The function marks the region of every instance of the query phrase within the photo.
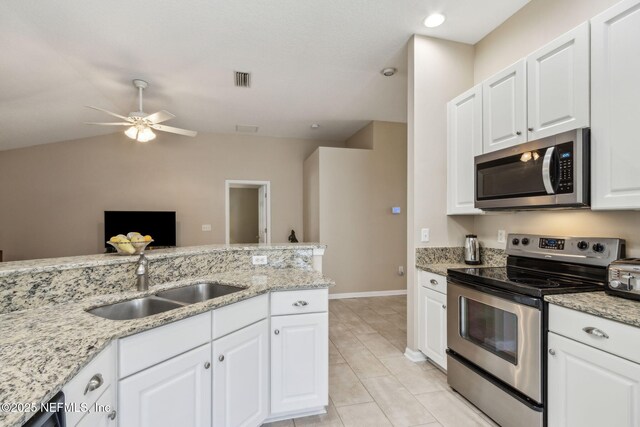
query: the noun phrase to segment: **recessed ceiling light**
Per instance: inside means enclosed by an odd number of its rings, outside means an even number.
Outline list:
[[[321,126],[319,124],[315,123],[313,125],[312,123],[310,127],[313,129],[317,129]]]
[[[389,67],[391,68],[386,68],[381,71],[381,74],[385,76],[386,77],[390,77],[394,75],[397,71],[397,69],[395,68],[393,68]]]
[[[443,14],[438,13],[434,13],[430,15],[424,20],[424,25],[429,28],[432,28],[440,26],[441,24],[445,22],[446,18]]]

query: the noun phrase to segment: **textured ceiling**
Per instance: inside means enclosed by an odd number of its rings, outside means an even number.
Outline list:
[[[338,140],[344,140],[370,120],[406,121],[406,42],[415,33],[470,43],[475,43],[529,1],[525,0],[200,0],[179,1],[71,0],[60,1],[4,0],[0,4],[0,150],[110,133],[115,129],[84,125],[83,121],[111,121],[109,116],[82,107],[90,104],[124,114],[136,110],[136,94],[130,80],[141,77],[151,83],[146,93],[145,112],[167,109],[178,117],[166,124],[207,132],[233,133],[236,125],[259,125],[258,135]],[[444,12],[449,18],[440,28],[428,29],[422,26],[423,18],[432,11]],[[251,89],[233,87],[233,70],[252,72]],[[379,73],[385,67],[397,67],[400,73],[388,79]],[[322,125],[316,131],[309,128],[312,122]]]

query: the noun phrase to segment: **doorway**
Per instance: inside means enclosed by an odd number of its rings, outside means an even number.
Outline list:
[[[226,244],[271,243],[270,216],[270,181],[225,180],[226,230]]]

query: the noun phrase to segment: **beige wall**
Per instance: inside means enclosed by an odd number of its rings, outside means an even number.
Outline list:
[[[178,244],[182,246],[225,242],[225,179],[271,181],[272,242],[286,242],[292,228],[303,236],[303,161],[320,145],[336,146],[331,142],[273,138],[244,135],[201,134],[195,139],[162,134],[151,144],[136,144],[120,133],[110,135],[0,152],[0,247],[4,252],[5,260],[11,260],[96,253],[103,249],[103,210],[177,210]],[[212,224],[212,232],[201,232],[201,224]]]
[[[258,212],[259,206],[258,202],[259,190],[256,188],[230,188],[229,191],[230,243],[259,243],[259,216]]]
[[[423,36],[414,36],[409,43],[408,110],[408,243],[407,247],[408,319],[408,348],[417,349],[417,331],[414,325],[414,315],[417,311],[417,278],[415,272],[415,248],[423,246],[457,246],[463,243],[464,236],[473,226],[473,217],[447,217],[446,212],[446,103],[473,85],[473,72],[474,50],[472,46]],[[430,228],[430,243],[421,243],[420,237],[420,228]]]
[[[475,82],[479,83],[485,78],[542,46],[546,43],[599,13],[619,1],[617,0],[532,0],[529,4],[488,35],[476,45],[475,74]],[[547,211],[538,212],[486,215],[475,219],[474,229],[483,243],[490,247],[505,247],[497,241],[497,231],[502,228],[508,232],[547,233],[566,235],[599,236],[621,237],[627,239],[627,255],[640,257],[640,212]]]
[[[346,293],[375,291],[404,290],[406,286],[405,276],[398,275],[398,266],[406,267],[406,125],[402,123],[373,122],[351,138],[346,145],[373,146],[371,150],[367,149],[321,148],[305,162],[305,175],[310,183],[317,174],[319,191],[319,240],[328,246],[323,261],[323,273],[335,280],[337,286],[331,289],[330,293]],[[391,213],[392,206],[400,206],[403,212],[397,216]]]

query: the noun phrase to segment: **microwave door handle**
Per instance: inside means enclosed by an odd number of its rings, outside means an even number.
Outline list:
[[[546,151],[543,161],[542,170],[542,174],[544,186],[547,194],[555,194],[555,190],[551,178],[551,169],[555,147],[549,147]]]

